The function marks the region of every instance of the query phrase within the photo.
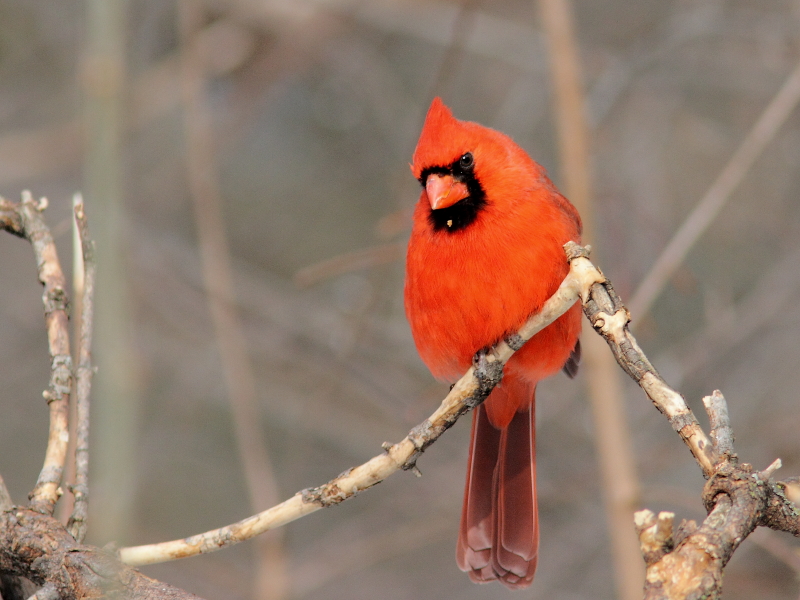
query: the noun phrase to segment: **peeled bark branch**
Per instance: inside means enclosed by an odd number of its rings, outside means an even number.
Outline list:
[[[39,279],[44,287],[43,301],[51,362],[50,386],[43,394],[50,408],[50,426],[48,444],[43,467],[30,497],[30,505],[37,510],[51,514],[61,493],[59,487],[66,458],[68,439],[68,408],[73,376],[72,363],[69,345],[66,284],[52,236],[41,215],[42,211],[47,207],[47,200],[43,198],[37,202],[28,191],[22,193],[22,202],[17,204],[0,199],[0,227],[28,240],[32,245],[37,262]]]

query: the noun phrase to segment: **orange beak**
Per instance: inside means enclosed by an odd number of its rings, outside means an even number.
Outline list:
[[[451,175],[430,174],[427,179],[425,187],[429,202],[433,210],[446,208],[469,196],[469,192],[465,183],[461,182],[456,182]]]

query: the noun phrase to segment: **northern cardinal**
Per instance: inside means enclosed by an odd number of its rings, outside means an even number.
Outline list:
[[[413,156],[412,172],[423,188],[414,212],[406,265],[405,306],[415,343],[423,360],[436,378],[455,381],[470,367],[474,354],[516,331],[554,293],[570,269],[562,246],[568,241],[580,242],[581,220],[574,206],[560,194],[541,167],[507,135],[472,122],[458,121],[439,98],[433,99]],[[535,453],[534,399],[536,383],[562,369],[574,377],[579,359],[580,306],[576,305],[534,337],[507,362],[502,381],[474,413],[465,494],[456,553],[458,566],[476,582],[500,581],[511,589],[530,586],[537,563],[539,530],[537,520]]]

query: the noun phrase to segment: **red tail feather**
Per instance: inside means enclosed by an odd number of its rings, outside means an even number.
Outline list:
[[[523,588],[531,584],[537,564],[538,548],[538,526],[535,471],[535,431],[534,404],[526,398],[520,411],[515,413],[506,427],[498,429],[490,422],[488,409],[482,406],[474,413],[469,462],[456,556],[459,567],[468,573],[473,581],[480,583],[499,580],[509,588]],[[504,395],[502,387],[492,394]]]

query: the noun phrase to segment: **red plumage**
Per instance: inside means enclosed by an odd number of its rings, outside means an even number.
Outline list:
[[[438,97],[430,107],[413,159],[412,171],[424,188],[414,213],[406,267],[405,306],[415,342],[422,359],[437,378],[454,381],[468,369],[475,353],[517,330],[554,293],[569,270],[563,247],[568,240],[580,242],[581,220],[576,210],[558,191],[543,171],[509,136],[478,124],[457,120]],[[458,565],[476,582],[498,579],[512,589],[530,585],[537,562],[538,532],[535,490],[534,397],[536,383],[563,368],[572,374],[577,364],[581,309],[577,304],[556,321],[531,339],[506,365],[503,380],[474,414],[469,464],[457,554]]]

